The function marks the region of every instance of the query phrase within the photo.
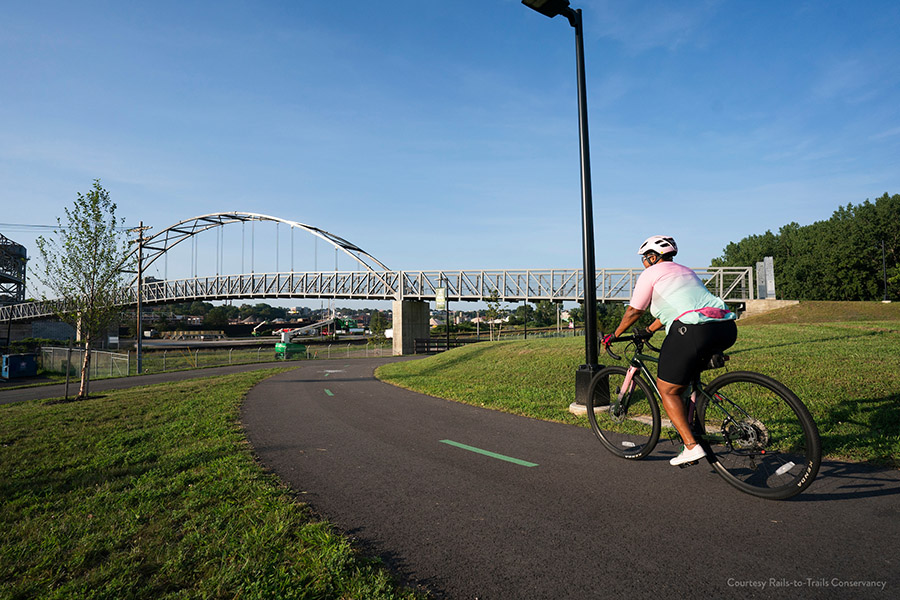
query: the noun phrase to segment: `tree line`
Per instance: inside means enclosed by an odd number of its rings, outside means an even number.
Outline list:
[[[863,301],[900,299],[900,218],[900,194],[891,195],[886,194],[872,202],[868,200],[858,205],[849,204],[836,210],[830,219],[802,226],[794,222],[782,226],[776,234],[770,230],[761,235],[751,235],[726,247],[722,256],[712,260],[712,266],[753,266],[767,255],[774,258],[776,289],[779,298],[798,300]]]

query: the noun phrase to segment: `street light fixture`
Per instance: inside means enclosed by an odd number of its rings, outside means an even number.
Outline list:
[[[548,17],[552,18],[558,15],[562,15],[567,17],[571,23],[576,11],[570,8],[568,0],[522,0],[523,4]]]
[[[586,364],[580,366],[576,373],[576,403],[586,405],[587,393],[593,374],[599,369],[598,358],[596,277],[589,145],[584,57],[583,24],[581,9],[574,10],[569,5],[569,0],[522,0],[523,4],[550,18],[560,15],[565,16],[575,30],[577,73],[582,195],[584,296]]]

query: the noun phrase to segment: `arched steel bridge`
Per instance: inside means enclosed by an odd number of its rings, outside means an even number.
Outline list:
[[[158,281],[145,280],[140,290],[143,305],[156,305],[176,302],[284,298],[378,300],[435,300],[438,288],[445,288],[448,301],[483,301],[495,297],[502,302],[583,301],[584,279],[581,269],[515,269],[479,270],[392,271],[377,259],[349,241],[316,227],[272,216],[245,212],[227,212],[200,216],[177,223],[144,240],[135,253],[142,250],[142,265],[144,269],[178,244],[205,231],[230,224],[257,221],[272,221],[303,230],[325,241],[360,263],[366,269],[361,271],[278,272],[204,276]],[[713,293],[727,301],[741,303],[753,299],[753,268],[707,268],[694,270]],[[643,269],[598,269],[596,281],[597,299],[603,301],[626,301],[631,297],[636,280]],[[65,308],[58,300],[0,306],[0,321],[30,320],[64,312]],[[123,308],[137,303],[137,276],[121,297]]]

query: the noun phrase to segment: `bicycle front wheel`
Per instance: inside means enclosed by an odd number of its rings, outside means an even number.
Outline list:
[[[787,499],[805,490],[815,478],[821,462],[821,448],[818,430],[807,408],[786,386],[769,377],[757,373],[737,371],[724,374],[713,380],[698,401],[697,412],[702,439],[707,446],[708,458],[715,469],[728,483],[749,494],[770,499]]]
[[[627,373],[625,367],[611,366],[600,370],[593,378],[588,392],[587,413],[593,431],[602,444],[615,455],[625,458],[638,459],[646,457],[654,448],[659,438],[661,426],[659,409],[652,388],[636,373],[627,389],[623,389]]]

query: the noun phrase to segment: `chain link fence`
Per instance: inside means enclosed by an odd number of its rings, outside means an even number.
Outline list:
[[[273,346],[193,349],[175,349],[144,351],[142,357],[142,372],[146,374],[211,367],[284,360],[275,356]],[[393,355],[391,343],[344,344],[338,343],[307,346],[304,353],[286,360],[290,361],[341,358],[373,358]],[[93,350],[91,354],[90,378],[119,377],[137,374],[136,352],[118,353]],[[76,348],[41,347],[41,366],[46,371],[65,374],[68,367],[70,375],[80,376],[85,350]]]
[[[70,375],[79,375],[84,361],[84,349],[78,348],[41,347],[41,363],[44,370],[53,372],[66,373],[67,369]],[[130,356],[126,354],[103,351],[91,350],[90,371],[91,378],[106,377],[118,377],[127,376],[131,371]]]

